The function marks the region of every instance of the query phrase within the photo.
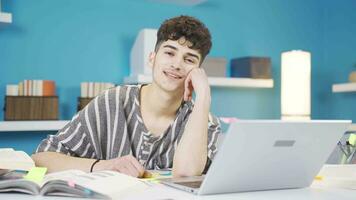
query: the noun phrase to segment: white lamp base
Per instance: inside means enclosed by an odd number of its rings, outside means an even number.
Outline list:
[[[282,115],[281,119],[283,120],[290,121],[306,121],[311,120],[310,116],[308,115]]]

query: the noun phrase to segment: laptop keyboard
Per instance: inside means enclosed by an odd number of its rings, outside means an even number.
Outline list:
[[[177,184],[193,188],[200,188],[200,187],[202,183],[202,181],[193,181],[191,182],[175,182],[175,184]]]

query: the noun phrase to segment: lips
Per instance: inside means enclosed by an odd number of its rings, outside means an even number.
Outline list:
[[[181,75],[171,71],[164,70],[163,73],[167,76],[173,79],[182,79],[183,77]]]

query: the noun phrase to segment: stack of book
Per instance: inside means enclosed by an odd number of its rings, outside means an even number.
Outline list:
[[[55,82],[51,80],[25,80],[15,85],[6,85],[5,110],[5,120],[58,120],[58,98],[56,95]]]
[[[55,82],[51,80],[25,80],[15,85],[7,85],[6,88],[6,95],[9,96],[55,96]]]
[[[81,98],[92,98],[98,95],[102,92],[110,88],[115,87],[115,84],[106,82],[82,82],[81,85]]]
[[[115,87],[115,85],[114,83],[104,82],[82,82],[81,85],[81,94],[79,98],[78,99],[78,105],[77,110],[79,111],[83,109],[93,98],[97,96],[102,92],[108,89]]]

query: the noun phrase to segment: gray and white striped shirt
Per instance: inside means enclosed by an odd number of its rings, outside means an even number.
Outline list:
[[[46,151],[57,152],[77,157],[101,159],[110,159],[120,157],[131,154],[147,169],[158,169],[171,168],[173,163],[173,158],[175,150],[182,136],[186,124],[194,106],[192,102],[184,102],[178,110],[174,122],[167,128],[165,132],[158,137],[151,134],[144,124],[141,115],[139,98],[141,85],[129,85],[125,86],[119,86],[108,90],[103,93],[90,102],[86,107],[75,115],[70,122],[66,125],[55,135],[50,135],[39,144],[36,152],[44,152]],[[208,157],[207,168],[217,151],[216,143],[218,136],[221,132],[220,124],[217,118],[210,115],[208,125]]]

